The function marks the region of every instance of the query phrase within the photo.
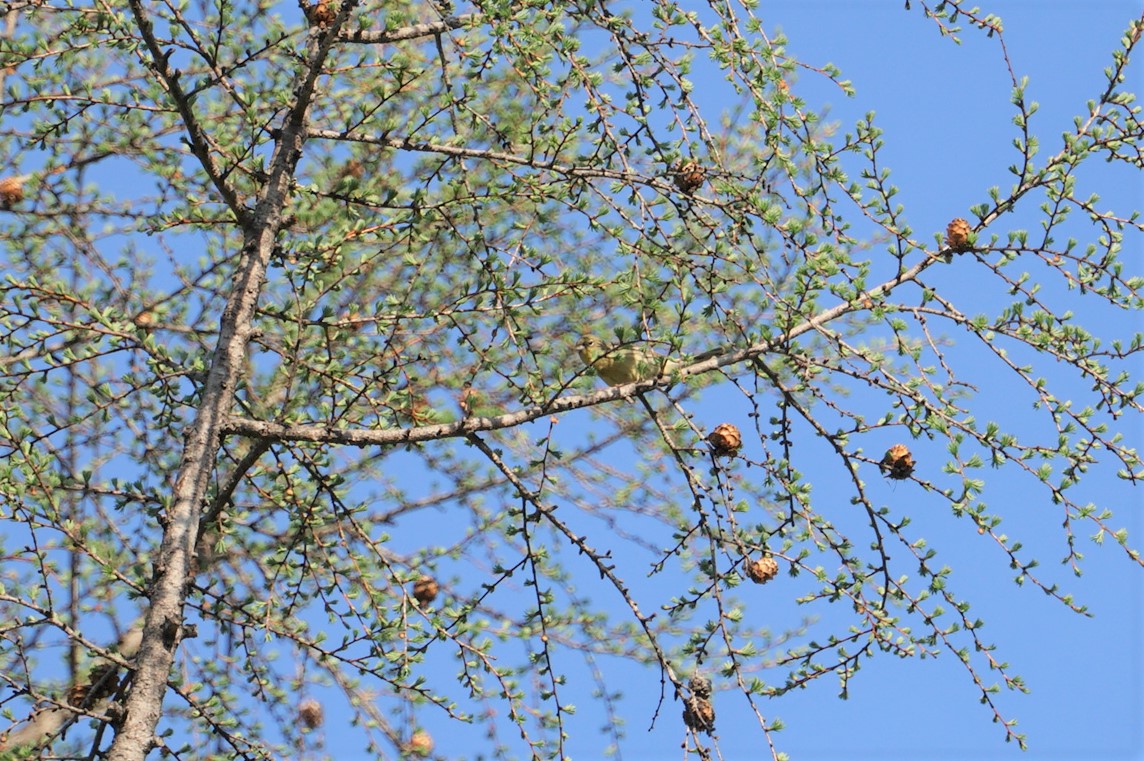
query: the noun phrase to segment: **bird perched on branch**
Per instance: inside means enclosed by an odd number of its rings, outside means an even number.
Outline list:
[[[581,359],[590,367],[610,386],[622,385],[669,375],[679,369],[680,364],[677,360],[665,358],[640,345],[609,346],[596,336],[584,335],[577,344],[576,348]],[[718,355],[720,350],[710,350],[689,360],[693,363]]]

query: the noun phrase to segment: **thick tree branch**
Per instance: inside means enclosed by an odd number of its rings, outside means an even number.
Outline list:
[[[110,758],[141,761],[155,744],[155,729],[159,721],[168,677],[181,635],[184,603],[193,565],[201,509],[218,452],[222,422],[234,402],[234,394],[244,363],[246,346],[252,332],[252,321],[276,237],[284,219],[284,209],[304,140],[306,115],[335,35],[329,34],[311,37],[311,48],[292,92],[293,105],[287,115],[259,203],[244,227],[244,241],[233,283],[220,323],[219,337],[209,369],[200,406],[187,434],[156,564],[133,687],[127,701],[125,721],[110,750]],[[335,28],[347,18],[355,3],[347,0],[334,22]],[[149,27],[138,0],[132,0],[140,25]]]
[[[481,14],[463,14],[456,16],[451,16],[437,22],[431,22],[404,27],[399,29],[378,31],[370,30],[362,30],[344,31],[339,34],[339,40],[357,43],[389,43],[439,35],[468,25],[480,18]]]
[[[223,433],[281,440],[332,443],[359,447],[392,445],[468,436],[478,431],[508,428],[549,415],[629,397],[638,392],[662,385],[668,380],[664,378],[608,387],[592,393],[559,398],[515,412],[493,417],[472,417],[450,423],[408,428],[364,429],[348,429],[322,425],[294,425],[229,416],[222,425]],[[861,307],[850,303],[841,303],[801,323],[785,333],[768,341],[742,349],[734,350],[682,367],[678,372],[680,377],[698,375],[719,368],[752,360],[770,353],[795,338],[820,327]],[[949,251],[944,250],[864,293],[858,300],[883,297],[899,285],[913,281],[925,270],[939,261]]]

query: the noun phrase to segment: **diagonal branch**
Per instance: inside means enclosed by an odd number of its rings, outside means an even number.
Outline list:
[[[140,33],[150,53],[150,59],[144,62],[160,79],[173,100],[186,129],[189,146],[225,202],[240,223],[247,223],[248,212],[235,189],[226,180],[224,174],[216,164],[211,151],[211,141],[200,123],[191,106],[191,99],[185,92],[179,82],[180,72],[171,68],[168,61],[171,51],[162,50],[154,33],[152,24],[143,7],[141,0],[130,0],[130,6]]]

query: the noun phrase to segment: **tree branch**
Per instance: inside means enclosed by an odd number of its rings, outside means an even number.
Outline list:
[[[481,18],[481,14],[464,14],[457,16],[450,16],[438,22],[431,22],[409,26],[393,30],[374,31],[367,30],[341,31],[337,38],[342,41],[360,43],[381,44],[438,35],[461,27]]]

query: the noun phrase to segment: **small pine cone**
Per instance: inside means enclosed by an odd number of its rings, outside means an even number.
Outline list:
[[[6,178],[0,179],[0,209],[7,210],[24,198],[24,177],[18,176],[12,176]]]
[[[677,167],[674,176],[674,184],[684,193],[690,195],[699,189],[705,181],[706,173],[703,167],[697,162],[691,160],[683,163]]]
[[[717,456],[730,456],[735,454],[742,445],[742,437],[737,427],[729,423],[721,423],[708,435],[707,439]]]
[[[322,705],[315,698],[306,698],[298,705],[298,717],[302,725],[308,729],[315,729],[321,725],[324,717]]]
[[[692,694],[701,698],[708,699],[712,695],[713,687],[711,680],[697,671],[689,680],[688,687]]]
[[[764,557],[747,563],[745,568],[747,576],[753,582],[757,584],[764,584],[776,577],[779,569],[778,563],[772,558],[768,557]]]
[[[420,604],[425,605],[432,602],[436,598],[439,591],[439,584],[435,578],[428,576],[423,576],[416,580],[413,586],[413,596]]]
[[[330,24],[334,19],[337,11],[329,0],[318,0],[315,4],[303,7],[308,8],[307,17],[312,25],[324,28]]]
[[[432,737],[426,730],[419,729],[414,732],[406,746],[407,753],[414,755],[423,757],[431,754],[434,748],[434,742]]]
[[[914,471],[915,462],[907,447],[902,444],[896,444],[886,452],[880,464],[883,471],[890,479],[901,480],[908,478]]]
[[[695,731],[703,731],[710,735],[713,731],[715,726],[715,713],[710,700],[696,696],[686,699],[683,714],[683,719],[686,726]]]
[[[946,243],[949,248],[955,251],[963,251],[969,248],[969,237],[971,230],[969,223],[964,218],[955,218],[948,225],[946,229]]]

